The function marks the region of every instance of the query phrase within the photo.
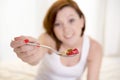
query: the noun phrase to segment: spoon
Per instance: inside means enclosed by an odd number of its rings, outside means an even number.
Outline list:
[[[64,51],[60,52],[51,47],[45,45],[41,45],[36,43],[31,42],[27,39],[26,39],[23,41],[27,44],[25,45],[28,45],[40,47],[46,48],[51,50],[57,54],[58,55],[66,57],[71,57],[77,55],[79,52],[77,48],[73,49],[68,49]]]

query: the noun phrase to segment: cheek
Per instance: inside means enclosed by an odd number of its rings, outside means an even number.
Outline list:
[[[82,32],[83,24],[81,23],[80,23],[76,24],[76,26],[78,28],[75,29],[78,34],[81,34]]]
[[[78,27],[74,29],[74,32],[76,36],[80,36],[82,32],[82,29],[79,27]]]
[[[54,28],[54,32],[57,38],[61,37],[62,33],[62,30],[56,28],[55,30]]]
[[[84,25],[84,20],[85,19],[81,18],[76,22],[76,27],[77,25],[79,29],[82,29]]]

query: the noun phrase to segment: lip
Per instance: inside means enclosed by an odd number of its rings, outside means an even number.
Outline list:
[[[73,33],[71,34],[64,35],[65,38],[67,39],[71,39],[73,37]]]

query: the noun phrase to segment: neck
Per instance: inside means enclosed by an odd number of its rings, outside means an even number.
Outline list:
[[[81,37],[76,41],[77,42],[72,45],[62,44],[61,47],[62,50],[65,50],[69,48],[73,49],[76,48],[81,49],[83,41],[83,37]]]

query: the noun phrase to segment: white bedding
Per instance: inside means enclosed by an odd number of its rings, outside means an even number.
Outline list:
[[[19,62],[21,63],[18,62],[16,63],[6,63],[8,64],[4,63],[1,63],[0,66],[0,80],[34,80],[34,78],[37,72],[37,66],[31,66],[27,64],[22,62],[23,63]]]
[[[37,72],[38,66],[31,66],[23,62],[19,62],[21,63],[0,63],[0,80],[34,80],[34,78]],[[120,57],[115,57],[117,58],[111,57],[105,57],[103,60],[102,67],[101,71],[100,80],[120,80]],[[87,80],[85,79],[86,73],[86,71],[83,77],[83,80]]]

